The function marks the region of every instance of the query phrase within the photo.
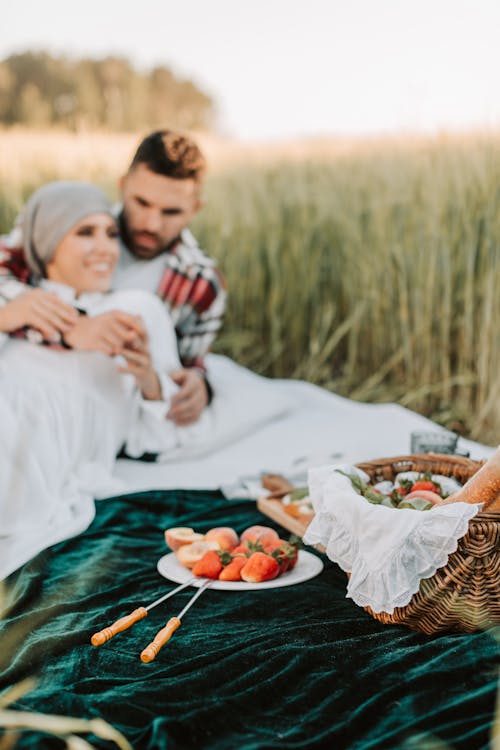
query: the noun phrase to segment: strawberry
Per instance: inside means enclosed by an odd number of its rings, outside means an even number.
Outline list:
[[[224,566],[218,551],[214,550],[208,550],[203,556],[193,567],[192,571],[194,575],[213,579],[217,579]]]
[[[270,554],[275,550],[279,548],[283,545],[288,543],[286,541],[280,538],[275,538],[265,537],[256,544],[250,544],[250,548],[254,547],[253,551],[262,551],[268,554]]]
[[[280,572],[280,566],[275,558],[263,552],[254,552],[248,559],[241,571],[241,576],[242,580],[252,583],[259,583],[264,581],[271,580],[278,576]]]
[[[267,539],[261,544],[262,549],[257,551],[263,551],[266,553],[271,555],[277,559],[280,564],[281,572],[283,572],[288,569],[288,562],[294,557],[295,551],[295,547],[289,542],[281,538],[277,539]]]
[[[275,558],[279,565],[281,574],[287,571],[296,555],[296,548],[287,542],[281,539],[268,542],[265,546],[265,552]]]
[[[219,575],[219,580],[224,581],[241,581],[241,569],[247,564],[247,559],[245,555],[236,555],[227,566],[223,568]]]
[[[293,549],[293,554],[290,558],[288,564],[288,568],[289,570],[293,569],[296,565],[298,560],[298,552],[299,548],[295,545],[291,545]]]
[[[412,492],[419,491],[429,491],[434,492],[439,494],[441,488],[437,484],[430,480],[428,481],[418,481],[413,484],[410,491]]]
[[[244,543],[240,544],[232,550],[231,549],[231,553],[233,556],[242,554],[248,556],[250,552],[248,545],[248,544]]]
[[[239,554],[243,554],[249,557],[253,553],[258,551],[261,552],[267,551],[264,548],[266,542],[271,542],[276,541],[277,537],[265,534],[257,541],[247,540],[240,544],[230,552],[232,555]]]

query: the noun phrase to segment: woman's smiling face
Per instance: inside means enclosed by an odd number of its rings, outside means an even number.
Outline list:
[[[97,213],[88,216],[77,223],[64,237],[57,247],[53,257],[46,267],[47,276],[50,280],[73,287],[77,294],[94,291],[103,292],[109,290],[113,272],[117,262],[119,253],[118,232],[115,220],[107,213]]]

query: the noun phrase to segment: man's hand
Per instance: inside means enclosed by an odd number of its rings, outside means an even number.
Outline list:
[[[41,289],[29,289],[4,305],[0,310],[0,331],[9,332],[28,326],[40,331],[44,339],[50,341],[59,341],[61,334],[66,334],[78,320],[79,314],[72,306],[62,301],[55,293]]]
[[[178,426],[186,426],[195,423],[199,418],[203,410],[208,405],[208,394],[204,378],[198,370],[183,368],[170,373],[169,374],[172,379],[181,389],[172,397],[172,405],[166,417],[170,419]]]
[[[147,339],[146,331],[140,317],[117,310],[113,310],[94,317],[80,316],[77,323],[64,335],[64,341],[75,350],[94,351],[99,351],[109,356],[120,355],[125,347],[135,347],[140,348]]]

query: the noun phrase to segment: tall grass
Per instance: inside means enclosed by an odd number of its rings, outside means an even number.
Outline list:
[[[500,135],[478,135],[467,137],[391,141],[294,144],[289,147],[238,150],[234,145],[204,144],[213,165],[206,192],[206,207],[193,226],[203,246],[218,259],[228,281],[230,294],[227,321],[215,348],[266,375],[305,378],[357,399],[379,401],[394,400],[484,442],[499,443],[500,437]],[[23,167],[16,175],[0,172],[0,228],[6,228],[28,191],[45,179],[56,175],[94,179],[110,189],[130,156],[136,139],[123,136],[112,159],[105,147],[71,161],[71,153],[53,169],[50,147],[44,149],[44,169]]]
[[[500,153],[498,137],[465,141],[419,143],[407,148],[386,146],[380,150],[348,155],[326,163],[314,162],[242,169],[215,177],[209,185],[208,209],[196,221],[197,236],[219,257],[231,291],[227,325],[219,346],[260,371],[277,376],[303,377],[355,398],[370,400],[395,400],[484,441],[499,442],[500,435]]]

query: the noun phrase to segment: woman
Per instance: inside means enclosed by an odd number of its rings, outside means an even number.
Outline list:
[[[96,322],[110,316],[128,330],[125,343],[109,342],[111,356],[99,352],[37,346],[5,334],[30,322],[22,317],[23,303],[15,300],[0,310],[0,432],[0,579],[9,574],[41,549],[84,530],[95,516],[94,497],[109,495],[122,489],[111,477],[115,457],[123,445],[132,457],[148,452],[167,453],[183,443],[202,440],[209,430],[211,417],[208,411],[194,427],[178,427],[166,418],[170,398],[177,388],[167,373],[180,367],[174,330],[162,303],[147,292],[128,290],[109,292],[112,276],[118,257],[117,229],[108,200],[99,189],[81,182],[55,182],[44,186],[29,199],[23,217],[24,252],[29,265],[43,289],[50,290]]]

